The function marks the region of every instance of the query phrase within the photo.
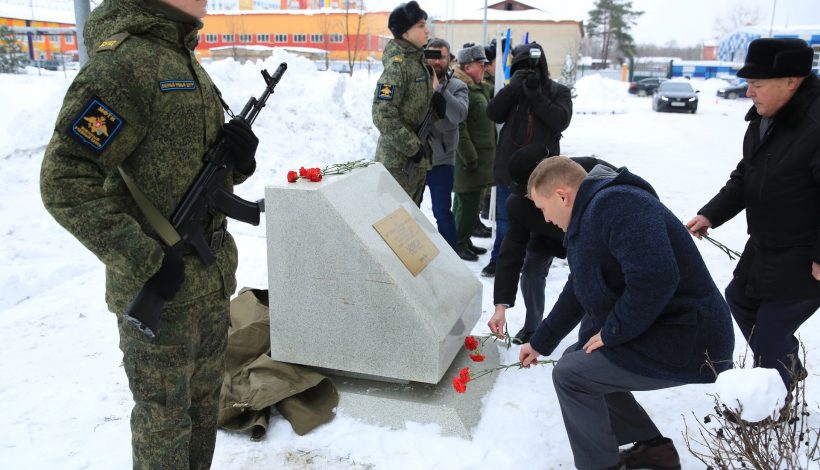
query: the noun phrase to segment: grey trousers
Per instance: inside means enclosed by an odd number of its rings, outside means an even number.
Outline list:
[[[600,350],[588,353],[574,345],[567,349],[553,370],[552,376],[576,467],[581,470],[606,468],[617,464],[619,460],[619,446],[637,441],[650,439],[661,433],[638,402],[631,392],[663,389],[685,384],[677,382],[640,376],[615,365],[604,357]]]

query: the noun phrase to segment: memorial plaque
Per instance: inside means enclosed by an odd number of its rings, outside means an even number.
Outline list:
[[[381,236],[411,273],[416,276],[430,263],[435,256],[439,254],[439,250],[425,234],[404,208],[400,208],[372,226]]]

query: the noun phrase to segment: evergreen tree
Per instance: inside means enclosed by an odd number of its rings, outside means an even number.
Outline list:
[[[14,33],[7,26],[3,25],[0,28],[0,73],[18,73],[24,68],[25,58],[22,52],[22,48]]]
[[[568,53],[562,68],[561,76],[557,81],[563,85],[568,87],[571,92],[571,96],[573,99],[577,97],[577,93],[575,88],[576,76],[577,72],[576,67],[577,61]]]
[[[629,34],[631,27],[635,24],[637,19],[644,12],[632,10],[632,1],[618,0],[595,0],[594,10],[589,11],[589,18],[586,29],[588,37],[600,37],[602,41],[601,56],[604,65],[606,64],[610,49],[613,45],[626,56],[630,57],[634,56],[635,45],[633,37]]]

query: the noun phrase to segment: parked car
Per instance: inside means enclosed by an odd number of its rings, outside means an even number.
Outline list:
[[[629,83],[628,92],[640,96],[649,96],[656,90],[661,83],[667,80],[666,78],[656,77],[639,80],[639,81]]]
[[[35,60],[31,62],[32,66],[45,69],[45,70],[49,70],[53,71],[62,70],[62,62],[55,60]]]
[[[717,90],[717,96],[719,97],[728,99],[745,98],[748,87],[748,84],[744,81],[737,84],[725,87]]]
[[[693,89],[690,83],[678,81],[666,81],[659,86],[653,95],[652,107],[656,112],[676,110],[684,110],[693,114],[697,111],[698,101],[697,91]]]

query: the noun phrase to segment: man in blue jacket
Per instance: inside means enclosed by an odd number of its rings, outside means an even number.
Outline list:
[[[680,461],[671,440],[665,438],[630,392],[662,389],[690,383],[712,383],[716,378],[709,361],[718,373],[730,368],[734,343],[730,312],[685,227],[659,200],[652,186],[624,168],[614,171],[599,164],[588,173],[570,158],[555,156],[540,163],[528,181],[528,193],[545,218],[566,232],[564,242],[571,274],[549,315],[541,322],[530,342],[521,347],[520,360],[526,368],[542,354],[551,354],[563,338],[580,323],[578,342],[566,350],[553,371],[553,380],[577,468],[581,469],[656,468],[680,468]],[[632,448],[619,454],[618,446],[635,442]]]

